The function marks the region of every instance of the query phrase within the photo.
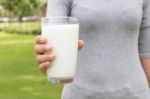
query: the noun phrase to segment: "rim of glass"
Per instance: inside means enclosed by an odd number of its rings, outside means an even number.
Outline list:
[[[64,19],[74,19],[72,20],[77,21],[79,20],[75,17],[71,17],[63,16],[55,16],[51,17],[42,17],[41,19],[42,21],[46,20],[50,20],[53,19],[51,20]]]

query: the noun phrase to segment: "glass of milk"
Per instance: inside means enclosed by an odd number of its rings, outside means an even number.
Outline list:
[[[75,74],[77,58],[78,48],[79,30],[79,24],[77,18],[73,17],[46,17],[41,19],[42,35],[43,36],[47,38],[49,44],[51,44],[53,48],[53,52],[56,56],[55,60],[52,63],[50,67],[49,69],[48,67],[46,74],[47,72],[48,81],[53,84],[61,82],[59,81],[62,80],[66,80],[73,79]]]

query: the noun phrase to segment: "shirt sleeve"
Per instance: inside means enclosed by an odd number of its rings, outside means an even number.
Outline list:
[[[141,26],[139,38],[139,52],[140,58],[150,58],[150,0],[145,0],[143,11],[143,16]]]
[[[71,4],[70,0],[48,0],[47,14],[46,15],[47,17],[56,16],[69,16],[70,12],[70,2]]]

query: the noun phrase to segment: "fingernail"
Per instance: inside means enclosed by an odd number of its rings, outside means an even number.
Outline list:
[[[55,55],[51,55],[51,59],[55,59]]]
[[[50,62],[48,61],[46,62],[44,63],[46,64],[50,64]],[[48,65],[47,67],[49,67]]]
[[[51,46],[50,45],[46,45],[46,47],[45,47],[48,52],[51,48]]]

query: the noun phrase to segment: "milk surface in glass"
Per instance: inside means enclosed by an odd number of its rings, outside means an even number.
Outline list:
[[[48,67],[47,74],[48,80],[52,83],[58,83],[59,80],[62,80],[73,79],[75,72],[77,59],[78,47],[79,25],[76,18],[72,17],[65,17],[67,18],[59,17],[53,17],[49,18],[43,18],[42,21],[42,36],[46,37],[48,41],[48,43],[52,45],[53,49],[53,52],[56,56],[55,60],[52,63],[50,67],[49,69]]]

